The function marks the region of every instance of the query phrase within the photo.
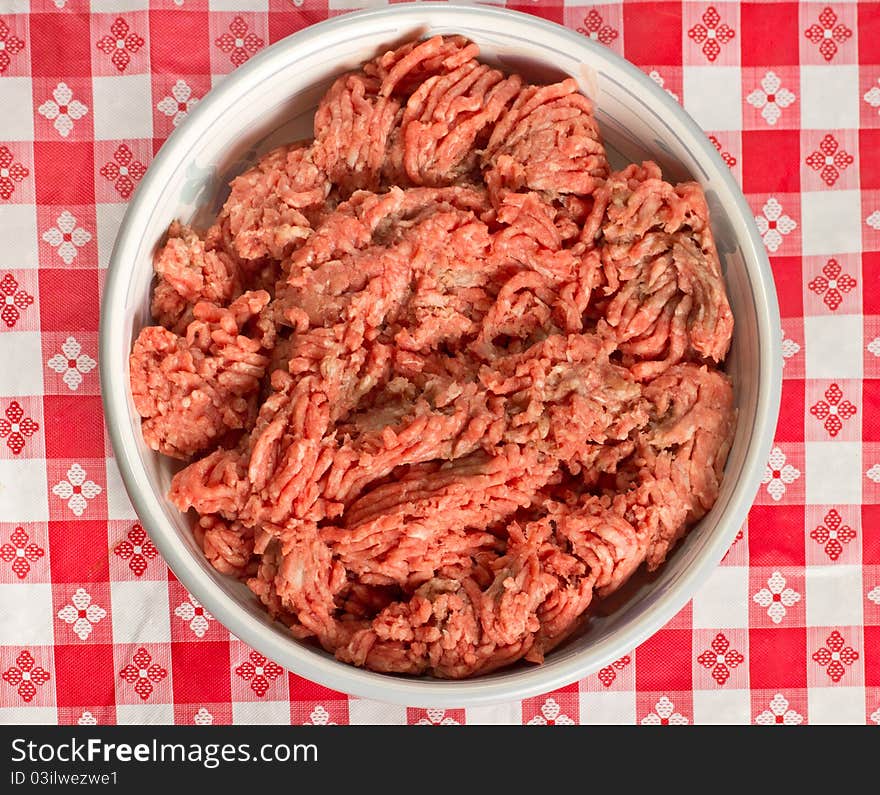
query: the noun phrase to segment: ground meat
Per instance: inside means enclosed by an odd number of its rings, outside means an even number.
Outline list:
[[[495,126],[482,157],[485,169],[485,179],[493,195],[500,196],[508,190],[516,191],[526,187],[554,197],[570,193],[588,197],[608,176],[608,165],[590,100],[580,93],[576,81],[570,77],[557,84],[546,86],[525,86]]]
[[[673,186],[663,181],[658,167],[651,162],[639,166],[633,165],[610,177],[597,192],[593,216],[584,227],[584,235],[590,235],[590,244],[599,246],[607,285],[605,292],[611,299],[604,311],[605,321],[615,328],[621,351],[626,355],[637,378],[650,379],[687,356],[719,362],[727,355],[734,325],[708,220],[708,210],[703,192],[695,182]]]
[[[145,441],[155,450],[177,458],[186,458],[207,450],[229,431],[251,426],[256,413],[256,400],[268,360],[260,341],[241,334],[245,324],[264,307],[270,297],[265,293],[245,293],[226,308],[204,302],[197,303],[192,310],[194,318],[182,338],[160,326],[145,328],[139,335],[130,358],[130,380],[135,406],[144,419],[142,430]]]
[[[635,525],[644,528],[651,538],[646,559],[650,569],[655,569],[663,562],[669,549],[688,527],[705,515],[717,499],[724,466],[733,436],[735,419],[732,390],[726,377],[717,371],[692,364],[683,364],[672,368],[649,384],[643,393],[652,406],[652,422],[639,437],[639,449],[618,477],[619,481],[629,481],[626,494],[630,507],[627,513]]]
[[[241,292],[240,275],[234,261],[226,253],[207,250],[205,244],[194,231],[176,222],[169,228],[167,241],[157,257],[154,265],[157,278],[151,308],[154,319],[166,328],[182,332],[192,318],[192,308],[196,302],[203,300],[219,304],[226,304]]]
[[[548,86],[531,85],[479,62],[477,48],[461,36],[437,37],[386,52],[333,82],[315,114],[315,139],[275,149],[232,183],[229,199],[204,237],[176,224],[155,260],[154,326],[141,330],[130,359],[131,383],[146,442],[157,451],[189,461],[173,478],[169,499],[183,511],[196,509],[195,539],[219,572],[240,578],[296,638],[311,638],[346,662],[380,671],[457,678],[483,674],[523,659],[536,663],[579,627],[594,601],[617,590],[643,562],[652,570],[716,501],[736,419],[731,383],[720,369],[731,342],[733,323],[702,190],[694,183],[669,185],[653,162],[610,172],[590,102],[570,79]]]
[[[310,146],[300,143],[278,148],[265,156],[252,168],[234,179],[231,184],[231,193],[221,212],[218,223],[228,234],[228,243],[238,256],[246,260],[258,260],[265,257],[281,260],[300,242],[309,236],[317,211],[322,208],[331,186],[325,173],[312,163]]]
[[[433,76],[420,85],[407,102],[396,141],[403,150],[399,157],[408,178],[414,185],[448,185],[471,175],[477,165],[478,155],[475,143],[495,122],[520,89],[521,81],[518,76],[506,77],[500,72],[471,59],[449,74]],[[390,153],[390,159],[395,160],[395,153]]]
[[[254,550],[254,530],[237,522],[229,522],[216,515],[207,515],[201,517],[192,530],[206,557],[219,572],[227,575],[242,576],[251,570],[251,562]]]
[[[382,83],[361,73],[345,75],[336,81],[321,101],[315,116],[315,140],[310,151],[311,160],[346,197],[359,188],[373,190],[378,188],[390,133],[398,120],[399,102],[379,92]]]

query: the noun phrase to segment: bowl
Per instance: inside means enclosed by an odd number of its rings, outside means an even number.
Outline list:
[[[718,564],[744,522],[764,472],[779,407],[781,384],[781,327],[771,271],[754,218],[728,168],[700,128],[672,98],[640,70],[601,45],[560,26],[524,14],[488,7],[424,3],[344,15],[310,27],[263,50],[212,90],[162,146],[128,207],[113,250],[103,297],[100,331],[101,384],[109,433],[120,473],[140,520],[178,579],[235,636],[298,675],[351,695],[412,706],[472,706],[528,697],[569,684],[626,654],[660,628],[682,608]],[[151,323],[149,311],[153,256],[171,220],[179,219],[206,227],[224,201],[229,180],[275,145],[310,135],[313,111],[334,76],[409,38],[440,33],[462,33],[481,46],[482,59],[535,81],[549,82],[570,74],[593,101],[613,166],[649,158],[659,162],[668,180],[696,179],[705,191],[737,329],[726,368],[734,380],[739,420],[718,502],[655,575],[635,578],[610,608],[603,609],[540,666],[524,664],[471,680],[450,681],[379,674],[341,663],[316,647],[295,640],[281,624],[272,621],[246,586],[215,572],[193,539],[189,520],[166,499],[174,463],[146,447],[129,389],[128,356],[140,328]]]

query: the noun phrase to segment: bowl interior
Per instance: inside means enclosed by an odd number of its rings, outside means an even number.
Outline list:
[[[233,78],[243,85],[220,86],[225,95],[209,97],[164,147],[154,175],[148,175],[129,211],[114,255],[102,326],[105,387],[112,389],[111,431],[126,484],[147,528],[183,582],[238,635],[300,673],[351,693],[415,704],[458,704],[525,696],[590,672],[627,652],[684,604],[694,586],[718,561],[741,524],[757,485],[755,456],[765,462],[767,401],[772,405],[774,340],[768,332],[767,315],[772,319],[776,300],[760,271],[761,255],[754,252],[751,222],[743,218],[743,204],[723,164],[670,97],[615,56],[565,31],[521,15],[505,14],[501,26],[496,11],[457,8],[443,5],[369,13],[347,27],[341,18],[278,44]],[[739,423],[719,501],[655,576],[635,578],[611,609],[599,609],[585,628],[552,654],[543,667],[519,667],[465,683],[408,680],[349,669],[321,651],[295,642],[282,626],[273,624],[246,586],[214,573],[192,538],[189,519],[164,500],[174,469],[171,461],[150,451],[140,438],[139,419],[127,390],[127,354],[140,328],[151,323],[149,308],[153,254],[169,223],[176,218],[203,228],[210,223],[228,193],[228,182],[266,151],[284,142],[311,136],[313,113],[320,97],[334,77],[404,39],[434,33],[463,33],[480,45],[484,60],[542,83],[571,75],[592,100],[614,166],[654,158],[669,180],[697,179],[706,192],[737,329],[726,368],[734,380]]]

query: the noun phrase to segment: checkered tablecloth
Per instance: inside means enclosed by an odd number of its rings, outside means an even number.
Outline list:
[[[559,22],[614,49],[641,67],[683,104],[707,132],[744,188],[772,262],[781,304],[785,361],[782,412],[763,485],[741,535],[700,593],[667,627],[612,665],[564,689],[525,701],[490,708],[426,711],[349,698],[284,671],[231,636],[177,583],[138,523],[121,483],[104,427],[96,365],[99,304],[108,258],[127,200],[162,142],[206,91],[259,50],[298,29],[361,5],[352,0],[0,0],[0,675],[0,722],[5,723],[702,723],[880,723],[880,5],[876,2],[520,2],[511,6]]]

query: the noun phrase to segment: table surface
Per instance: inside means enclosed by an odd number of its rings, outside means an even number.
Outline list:
[[[301,28],[359,6],[356,0],[0,0],[0,429],[0,723],[771,723],[880,723],[880,290],[880,6],[875,2],[521,2],[513,6],[566,25],[607,45],[642,68],[684,105],[714,141],[743,187],[770,255],[781,305],[785,360],[782,411],[766,475],[745,528],[701,592],[663,630],[614,664],[566,688],[518,703],[475,709],[422,710],[350,698],[282,670],[227,633],[176,581],[139,525],[125,494],[104,427],[96,363],[99,304],[108,258],[128,198],[161,143],[209,88],[263,47]]]

